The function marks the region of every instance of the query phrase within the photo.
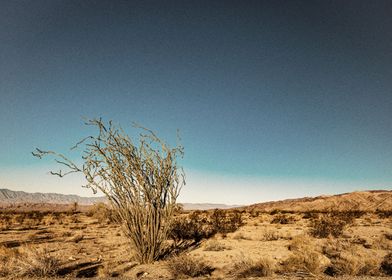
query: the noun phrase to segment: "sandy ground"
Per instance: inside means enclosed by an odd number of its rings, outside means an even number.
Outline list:
[[[188,255],[200,260],[214,268],[211,276],[197,279],[213,278],[218,279],[233,279],[237,277],[233,275],[234,264],[244,260],[256,261],[263,258],[268,258],[274,267],[275,273],[274,277],[266,277],[262,279],[302,279],[312,277],[310,273],[285,270],[285,262],[291,257],[302,253],[307,254],[313,253],[317,255],[322,266],[326,268],[331,261],[325,252],[329,248],[338,248],[351,256],[347,260],[361,262],[369,259],[379,264],[387,253],[392,252],[392,241],[385,237],[392,235],[392,218],[381,218],[373,213],[368,213],[357,219],[345,229],[343,235],[338,238],[314,238],[309,235],[309,219],[303,218],[303,214],[286,214],[292,221],[287,224],[271,223],[275,215],[266,214],[243,213],[244,225],[234,232],[223,236],[219,234],[207,240],[203,240],[197,247],[189,250]],[[115,276],[119,279],[174,279],[168,269],[166,260],[158,261],[149,265],[139,265],[133,257],[132,249],[118,225],[102,221],[94,216],[90,217],[85,213],[75,213],[67,212],[57,214],[49,213],[40,218],[18,218],[20,214],[2,214],[0,230],[0,246],[9,250],[17,250],[22,247],[44,248],[52,255],[60,259],[62,275],[69,278],[80,277],[90,277],[113,278],[108,276]],[[355,277],[351,276],[338,279],[379,279],[383,277]],[[314,278],[329,278],[322,273]]]

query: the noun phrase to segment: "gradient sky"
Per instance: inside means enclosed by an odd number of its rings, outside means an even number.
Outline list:
[[[134,120],[155,131],[174,145],[176,129],[180,129],[186,156],[181,162],[187,173],[188,182],[180,199],[189,202],[215,202],[242,204],[282,198],[335,193],[368,189],[392,189],[392,1],[114,1],[1,1],[0,9],[0,186],[18,190],[69,193],[92,195],[80,188],[81,176],[60,179],[51,177],[46,171],[57,166],[51,161],[39,161],[29,153],[36,147],[64,152],[78,140],[92,132],[83,126],[83,117],[112,119],[125,127]]]

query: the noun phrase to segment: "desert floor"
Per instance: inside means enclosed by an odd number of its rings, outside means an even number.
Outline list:
[[[23,273],[21,266],[33,266],[36,258],[40,261],[56,260],[56,277],[72,278],[77,277],[132,279],[160,279],[193,278],[188,275],[180,275],[181,266],[191,266],[191,270],[197,263],[209,268],[208,272],[195,278],[231,279],[244,278],[254,279],[261,275],[268,275],[262,279],[300,279],[312,277],[321,278],[337,277],[343,279],[375,279],[388,277],[388,264],[387,255],[392,252],[392,217],[383,213],[360,213],[344,226],[343,232],[337,237],[330,236],[321,238],[312,236],[312,220],[327,214],[301,213],[265,213],[241,211],[243,225],[233,232],[217,234],[190,246],[176,257],[170,257],[148,265],[142,265],[135,261],[130,244],[118,224],[110,222],[106,214],[96,209],[92,212],[64,211],[39,214],[35,212],[11,213],[4,211],[0,214],[0,276],[19,278]],[[186,220],[190,213],[183,213],[176,218]],[[198,213],[208,216],[211,211]],[[175,267],[173,272],[173,262],[178,262]]]

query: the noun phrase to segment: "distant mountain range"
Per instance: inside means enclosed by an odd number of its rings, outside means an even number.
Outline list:
[[[0,189],[0,205],[25,204],[71,204],[76,202],[80,205],[92,205],[96,203],[102,202],[106,202],[106,197],[83,197],[76,195],[69,195],[54,193],[30,193],[22,191],[14,191],[7,189]],[[223,209],[233,208],[240,206],[234,205],[217,204],[209,203],[182,203],[185,210],[205,210],[218,208]]]
[[[249,206],[231,205],[207,203],[182,203],[185,210],[193,210],[224,209],[241,207],[249,210],[270,211],[274,210],[289,211],[307,211],[314,210],[319,211],[332,209],[340,211],[353,210],[371,211],[382,210],[392,211],[392,190],[373,190],[371,191],[364,191],[325,196],[309,197],[276,201],[254,204]],[[0,206],[5,207],[8,205],[18,205],[25,204],[25,207],[29,208],[34,205],[41,207],[41,205],[66,205],[76,202],[80,205],[87,206],[95,203],[107,201],[105,197],[83,197],[76,195],[67,195],[55,193],[29,193],[21,191],[14,191],[7,189],[0,189]]]
[[[81,205],[91,205],[95,203],[101,202],[105,202],[107,200],[103,197],[83,197],[76,195],[67,195],[55,193],[29,193],[22,191],[14,191],[7,189],[0,189],[0,203],[5,204],[33,203],[42,204],[40,203],[57,204],[71,204],[75,202]]]

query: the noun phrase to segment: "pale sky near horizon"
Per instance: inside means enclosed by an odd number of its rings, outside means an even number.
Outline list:
[[[180,198],[181,202],[210,202],[233,204],[246,204],[269,200],[337,193],[369,189],[392,189],[392,1],[125,1],[106,1],[24,0],[0,2],[0,188],[28,191],[70,193],[91,196],[91,191],[81,189],[81,178],[75,177],[60,179],[47,175],[48,170],[58,168],[53,162],[34,159],[30,152],[36,147],[64,152],[81,138],[92,132],[83,126],[82,117],[112,119],[125,127],[135,121],[155,131],[170,143],[175,143],[176,129],[180,130],[186,155],[181,162],[187,174],[187,183]]]

